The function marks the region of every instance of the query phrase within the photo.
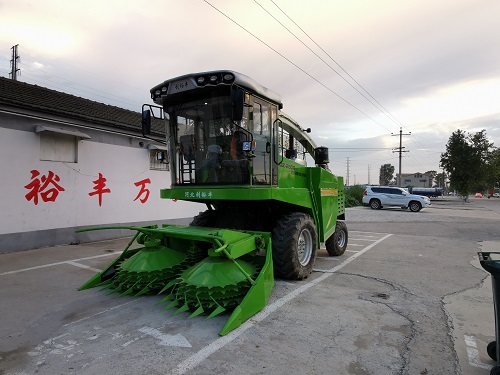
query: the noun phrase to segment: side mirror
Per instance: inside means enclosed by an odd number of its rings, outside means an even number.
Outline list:
[[[237,122],[242,120],[243,116],[244,100],[244,93],[242,89],[236,88],[231,90],[231,96],[232,116],[232,120]]]
[[[150,134],[151,132],[151,112],[148,108],[148,110],[143,110],[142,115],[142,121],[141,119],[142,127],[142,132],[143,136],[146,136]]]

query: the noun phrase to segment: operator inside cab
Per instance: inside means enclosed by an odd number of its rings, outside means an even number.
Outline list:
[[[245,134],[241,131],[239,130],[235,130],[233,134],[233,135],[230,148],[230,155],[232,160],[240,160],[247,159],[247,157],[244,152],[243,149],[243,142],[245,142],[246,138]]]

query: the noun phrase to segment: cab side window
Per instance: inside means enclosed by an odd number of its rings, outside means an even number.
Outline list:
[[[256,97],[253,97],[252,116],[251,116],[253,128],[253,141],[255,141],[255,145],[254,156],[252,161],[253,171],[253,184],[261,185],[265,184],[267,185],[271,183],[271,168],[269,147],[271,139],[270,128],[271,114],[270,112],[271,104]]]

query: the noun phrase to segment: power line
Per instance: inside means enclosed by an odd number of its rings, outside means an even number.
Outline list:
[[[368,150],[373,151],[382,150],[390,150],[393,148],[387,148],[363,147],[332,147],[328,149],[331,150]]]
[[[32,64],[20,63],[23,68],[23,75],[40,84],[47,88],[60,89],[60,87],[69,87],[72,89],[64,91],[74,95],[74,91],[81,92],[109,100],[119,104],[114,105],[125,105],[128,109],[136,110],[143,103],[132,99],[123,97],[104,91],[93,88],[67,78],[49,72],[43,69],[38,68]],[[50,62],[67,68],[80,74],[84,73],[87,76],[99,81],[103,81],[103,77],[75,65],[66,63],[62,60],[56,59],[50,56],[28,48],[23,47],[23,51],[28,51],[31,56],[41,56],[42,60],[46,60]],[[126,81],[119,80],[119,84],[134,90],[125,90],[122,92],[140,92],[142,89],[129,85]],[[45,78],[39,75],[28,73],[36,71],[42,72],[51,78]],[[56,82],[53,78],[55,77],[65,81],[65,83]],[[8,44],[4,40],[0,40],[0,44]],[[41,80],[48,82],[49,84],[39,81]],[[109,81],[109,76],[105,78]],[[0,61],[4,59],[0,57]],[[38,78],[38,80],[33,78],[34,77]],[[84,87],[84,89],[79,88]]]
[[[386,108],[362,85],[350,74],[320,45],[282,9],[272,0],[271,1],[295,26],[327,56],[354,82],[368,95],[373,99],[373,101],[368,98],[349,82],[340,74],[317,54],[285,26],[260,4],[255,0],[253,0],[283,27],[313,53],[340,77],[361,95],[375,107],[395,123],[408,130],[390,111]],[[414,137],[415,139],[412,138],[412,142],[417,143],[422,147],[424,147],[416,137]]]
[[[128,105],[133,105],[138,107],[141,105],[138,102],[112,94],[104,91],[98,90],[88,86],[81,84],[76,84],[88,90],[77,88],[75,90],[103,98],[113,100],[113,101]],[[50,82],[53,86],[68,86],[67,84],[55,82],[53,79],[49,79],[33,74],[29,73],[25,73],[25,75],[38,78],[39,79]],[[44,73],[50,76],[62,79],[70,83],[75,83],[65,78],[48,72],[42,69],[34,67],[31,67],[31,69]],[[40,82],[35,79],[33,80],[36,82]],[[25,65],[24,63],[20,65]]]
[[[325,88],[340,99],[353,108],[383,128],[389,131],[386,127],[381,124],[360,109],[338,94],[330,88],[325,84],[302,68],[284,55],[272,47],[254,34],[237,22],[223,12],[212,4],[207,0],[202,0],[218,12],[236,25],[256,39],[277,54],[291,64]]]
[[[260,4],[255,0],[253,0],[292,35],[300,42],[323,62],[341,78],[362,96],[377,109],[383,113],[392,121],[401,126],[401,124],[396,118],[355,79],[323,48],[304,30],[282,9],[272,0],[271,1],[281,12],[319,48],[327,56],[353,81],[368,95],[374,100],[372,101],[356,87],[315,52],[276,18]]]

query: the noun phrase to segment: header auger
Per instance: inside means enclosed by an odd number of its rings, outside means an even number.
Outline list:
[[[189,318],[204,314],[209,318],[224,312],[233,311],[219,334],[224,335],[265,307],[274,284],[274,276],[291,280],[304,279],[311,273],[320,243],[324,242],[328,253],[333,256],[342,255],[347,245],[348,234],[344,219],[343,179],[332,174],[328,168],[328,148],[317,147],[309,135],[310,130],[301,128],[292,118],[280,111],[282,107],[279,95],[265,88],[246,76],[232,71],[215,71],[186,75],[165,81],[151,90],[152,99],[160,106],[143,105],[143,136],[150,135],[152,118],[163,118],[166,125],[168,158],[171,174],[172,188],[159,191],[162,198],[192,201],[205,204],[208,209],[194,218],[189,226],[164,225],[160,227],[120,227],[138,231],[122,254],[103,271],[96,275],[79,289],[99,287],[121,295],[163,294],[164,309],[177,308],[176,313],[187,312]],[[130,249],[134,240],[144,247]],[[315,166],[306,166],[313,159]]]

